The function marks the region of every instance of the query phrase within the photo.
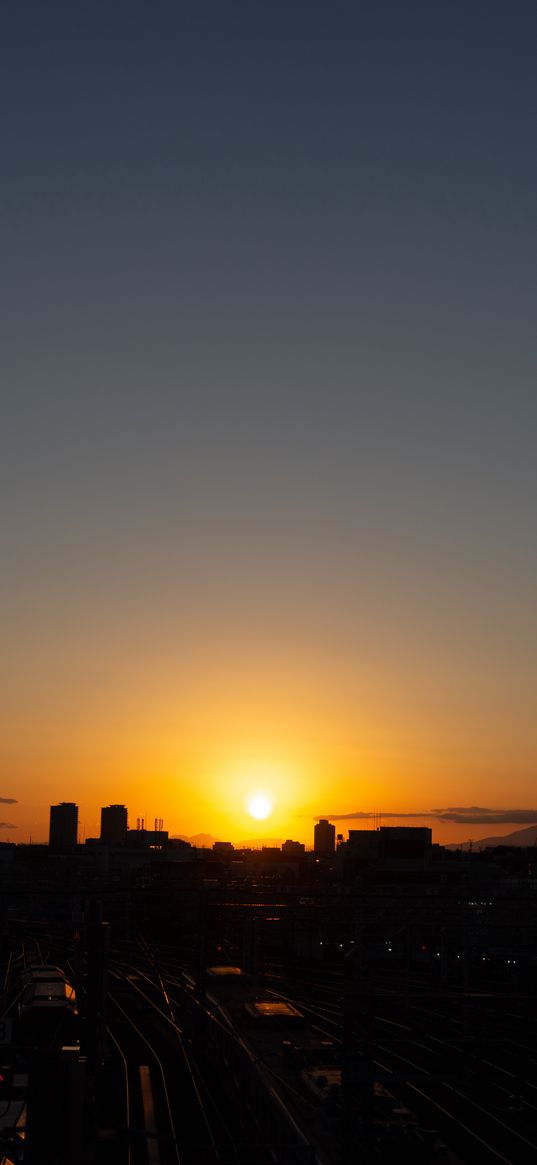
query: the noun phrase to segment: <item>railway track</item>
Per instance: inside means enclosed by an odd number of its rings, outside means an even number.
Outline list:
[[[115,971],[115,985],[109,992],[110,1003],[108,1029],[123,1062],[122,1071],[129,1078],[132,1089],[133,1069],[153,1055],[153,1076],[157,1075],[155,1064],[158,1060],[157,1089],[165,1089],[168,1116],[163,1125],[173,1125],[173,1135],[164,1132],[160,1165],[253,1165],[269,1160],[268,1152],[258,1142],[258,1134],[239,1103],[234,1106],[224,1102],[219,1074],[209,1062],[203,1061],[194,1052],[191,1042],[183,1031],[176,1013],[181,1001],[172,997],[170,985],[159,974],[149,975],[147,971],[132,965],[129,970]],[[139,1089],[135,1071],[134,1093],[130,1101],[131,1125],[133,1112],[139,1111]],[[170,1147],[171,1139],[175,1147],[172,1155]],[[161,1099],[159,1112],[165,1108]],[[129,1165],[140,1165],[132,1159]]]
[[[525,1165],[537,1159],[537,1057],[534,1048],[537,1001],[528,995],[527,1010],[506,991],[465,992],[448,983],[443,991],[430,974],[405,975],[394,972],[375,976],[375,993],[361,995],[359,983],[352,1022],[356,1062],[365,1064],[418,1118],[423,1127],[435,1127],[460,1160],[467,1163]],[[182,1017],[185,995],[183,972],[192,952],[153,948],[143,941],[136,946],[111,948],[106,1034],[107,1054],[100,1082],[96,1162],[105,1165],[270,1165],[270,1150],[245,1112],[222,1101],[221,1077],[185,1033]],[[267,992],[300,1008],[315,1031],[343,1049],[348,1018],[344,968],[299,967],[290,976],[283,964],[271,963],[262,980]],[[39,933],[14,939],[4,973],[4,1013],[16,1004],[16,985],[25,966],[35,961],[51,961],[70,966],[61,937]],[[290,1083],[279,1076],[277,1060],[266,1066],[283,1093]],[[307,1122],[307,1104],[298,1095],[293,1099]],[[367,1014],[367,1040],[359,1028]]]
[[[437,1008],[418,1007],[400,1008],[407,1022],[395,1021],[393,1004],[389,1003],[390,1016],[381,1013],[386,1001],[381,993],[374,996],[375,1012],[367,1035],[373,1072],[425,1123],[436,1125],[446,1141],[464,1161],[508,1162],[512,1165],[527,1165],[537,1159],[537,1061],[529,1044],[521,1045],[508,1036],[496,1035],[493,1041],[483,1042],[482,1002],[471,1002],[464,1022]],[[325,1035],[344,1043],[344,1008],[335,997],[336,989],[321,979],[315,992],[315,981],[291,979],[284,985],[283,976],[278,976],[280,990],[269,989],[277,998],[288,1001],[303,1010]],[[472,1022],[477,1026],[480,1038],[464,1037],[462,1027],[472,1030]],[[509,1011],[504,1017],[492,1012],[496,1025],[511,1022]],[[356,1055],[363,1045],[358,1041]]]

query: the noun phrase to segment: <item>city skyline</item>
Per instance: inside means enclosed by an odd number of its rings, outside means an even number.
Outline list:
[[[273,807],[261,831],[305,841],[317,815],[352,825],[363,812],[433,824],[436,841],[451,842],[508,830],[532,810],[537,758],[534,722],[537,683],[535,297],[537,164],[535,149],[537,8],[530,3],[450,6],[336,3],[148,5],[139,1],[84,6],[29,2],[3,11],[0,80],[5,114],[1,216],[3,342],[0,370],[7,397],[0,440],[2,531],[1,841],[46,838],[49,806],[75,793],[86,832],[98,829],[97,806],[118,799],[139,816],[164,817],[170,831],[241,840],[253,828],[248,803],[263,795]]]
[[[158,813],[130,811],[124,803],[114,802],[91,809],[88,814],[78,815],[79,803],[64,800],[47,807],[45,822],[20,834],[14,823],[0,823],[5,832],[2,839],[22,844],[47,842],[49,835],[49,815],[55,809],[76,809],[78,844],[84,843],[87,838],[103,836],[103,816],[109,820],[108,829],[117,830],[117,816],[118,810],[124,828],[133,831],[140,829],[152,830],[152,823],[172,838],[191,840],[197,837],[211,837],[212,841],[231,841],[234,845],[248,844],[255,827],[255,844],[271,843],[279,832],[278,843],[288,838],[311,846],[316,823],[329,821],[331,829],[345,840],[349,829],[374,829],[387,825],[429,826],[434,828],[434,841],[442,845],[471,843],[497,836],[506,838],[521,829],[537,826],[537,810],[525,808],[511,809],[493,809],[481,806],[456,807],[412,812],[390,812],[379,809],[342,814],[317,813],[310,818],[296,816],[287,830],[283,826],[288,824],[267,797],[263,811],[259,812],[259,802],[265,800],[265,793],[254,792],[243,806],[243,814],[227,832],[213,835],[205,829],[203,821],[198,821],[195,829],[186,832],[175,818],[171,823]],[[0,801],[11,806],[10,813],[15,813],[16,799],[3,797]],[[244,821],[242,831],[239,823],[240,819]]]

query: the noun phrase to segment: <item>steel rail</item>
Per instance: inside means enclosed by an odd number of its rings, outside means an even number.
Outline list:
[[[125,1077],[125,1097],[126,1125],[128,1131],[130,1127],[130,1088],[128,1062],[120,1045],[111,1029],[107,1024],[106,1029],[108,1035],[116,1047],[123,1062]],[[127,1165],[131,1165],[131,1150],[130,1137],[127,1135]]]
[[[165,1074],[161,1061],[156,1051],[112,993],[109,990],[108,995],[125,1019],[148,1048],[157,1063],[161,1076],[163,1089],[167,1107],[169,1120],[172,1133],[172,1137],[177,1163],[177,1165],[181,1165],[181,1159],[179,1151],[177,1139]]]

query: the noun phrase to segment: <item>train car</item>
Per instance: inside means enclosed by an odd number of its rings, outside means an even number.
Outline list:
[[[22,1042],[37,1045],[60,1046],[77,1044],[78,1040],[78,1009],[75,989],[59,967],[45,964],[30,966],[23,974],[23,988],[19,1011],[19,1035]]]

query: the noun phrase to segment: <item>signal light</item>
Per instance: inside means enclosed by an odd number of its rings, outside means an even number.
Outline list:
[[[0,1070],[0,1097],[4,1098],[11,1094],[12,1084],[12,1069],[4,1065]]]

